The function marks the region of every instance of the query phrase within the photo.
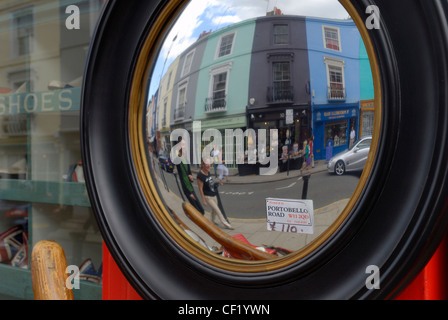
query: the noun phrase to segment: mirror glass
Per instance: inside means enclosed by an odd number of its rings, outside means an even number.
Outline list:
[[[167,34],[150,74],[144,131],[148,165],[153,181],[167,212],[186,234],[212,254],[232,259],[257,259],[244,251],[251,248],[267,254],[258,259],[283,257],[305,248],[330,228],[346,209],[347,205],[362,181],[364,167],[369,156],[374,126],[375,100],[371,66],[365,45],[358,29],[350,15],[337,0],[308,1],[304,0],[263,1],[233,0],[192,0],[186,7]],[[195,215],[187,214],[182,203],[189,203]],[[243,247],[234,251],[233,244]],[[226,236],[231,240],[224,245]]]

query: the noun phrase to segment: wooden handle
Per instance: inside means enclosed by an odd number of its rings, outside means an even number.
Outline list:
[[[69,276],[66,272],[67,268],[66,256],[61,246],[54,241],[40,241],[34,246],[32,253],[31,269],[33,289],[35,300],[74,300],[73,291],[67,287],[66,282]]]
[[[216,226],[210,221],[206,218],[189,203],[185,202],[183,204],[183,208],[187,216],[197,225],[202,229],[216,241],[222,245],[232,255],[241,257],[246,260],[268,260],[276,258],[276,256],[262,251],[250,246],[245,243],[234,238],[224,232]]]

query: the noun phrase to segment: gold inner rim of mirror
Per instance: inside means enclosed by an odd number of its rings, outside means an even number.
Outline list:
[[[374,132],[369,156],[357,187],[343,211],[332,225],[328,228],[317,238],[305,247],[286,256],[277,258],[273,260],[249,261],[225,258],[212,253],[191,238],[171,217],[161,199],[151,175],[145,150],[146,142],[144,137],[143,118],[146,106],[146,94],[148,86],[148,77],[151,65],[155,63],[158,53],[156,49],[160,46],[163,40],[163,35],[168,32],[171,25],[175,19],[182,11],[189,1],[183,0],[172,0],[163,8],[149,33],[139,54],[132,82],[129,104],[129,135],[134,165],[142,190],[146,197],[147,202],[161,227],[172,239],[179,246],[194,257],[198,258],[205,263],[220,269],[242,273],[251,273],[277,270],[297,262],[312,253],[324,244],[341,226],[350,214],[362,193],[373,166],[376,155],[381,127],[381,117],[382,107],[379,69],[375,52],[363,20],[359,15],[349,0],[340,0],[340,2],[353,19],[360,33],[366,47],[372,73],[375,99],[374,124]]]

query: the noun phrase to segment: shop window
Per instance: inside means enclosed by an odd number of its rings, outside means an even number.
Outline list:
[[[362,129],[361,133],[361,137],[370,136],[374,135],[373,134],[374,122],[374,111],[362,111],[362,115],[361,117],[362,121],[362,125],[361,129]]]
[[[335,147],[342,146],[347,144],[347,122],[348,121],[344,120],[343,121],[333,122],[326,123],[325,128],[325,144],[327,147],[329,140],[333,141],[332,145]]]
[[[0,9],[0,38],[4,39],[0,53],[0,181],[0,279],[0,298],[5,296],[16,299],[33,299],[29,258],[34,245],[41,240],[53,240],[59,243],[64,250],[68,265],[78,266],[81,283],[80,290],[74,290],[75,299],[101,299],[101,272],[103,241],[92,211],[85,184],[82,164],[79,126],[80,118],[81,84],[87,57],[86,51],[91,41],[91,32],[77,33],[76,38],[66,27],[65,7],[61,1],[26,1],[28,6],[19,8],[20,2],[10,0],[3,3]],[[92,31],[100,13],[102,1],[91,1],[83,0],[76,3],[81,13],[80,17],[81,29]]]

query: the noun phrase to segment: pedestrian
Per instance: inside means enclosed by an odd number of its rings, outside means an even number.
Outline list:
[[[310,147],[311,166],[311,168],[314,168],[315,165],[314,160],[314,135],[312,135],[310,139],[309,145]]]
[[[201,160],[201,168],[197,176],[197,181],[202,198],[203,203],[205,207],[209,205],[212,211],[211,214],[211,220],[214,224],[216,216],[218,216],[218,218],[225,228],[233,230],[233,227],[227,222],[219,208],[217,197],[217,191],[215,187],[213,179],[210,173],[210,159],[206,158]]]
[[[216,145],[215,145],[213,150],[211,151],[211,155],[214,168],[214,173],[216,179],[217,177],[217,168],[219,163],[220,153],[220,152]]]
[[[353,126],[351,127],[350,138],[349,147],[350,149],[353,145],[355,141],[356,135],[356,133]]]
[[[223,177],[225,176],[226,183],[227,182],[229,182],[229,177],[228,179],[229,171],[225,164],[225,159],[222,158],[222,156],[218,165],[218,172],[219,176],[218,178],[221,185],[222,183]]]
[[[200,202],[195,193],[192,183],[194,180],[190,167],[186,158],[185,158],[183,150],[185,146],[184,140],[181,141],[182,144],[180,149],[178,155],[180,159],[180,163],[176,166],[179,177],[181,183],[182,189],[189,202],[203,215],[205,213],[203,208]]]
[[[310,147],[308,144],[307,140],[306,139],[303,143],[303,148],[302,152],[304,159],[302,166],[301,170],[300,168],[300,173],[303,174],[303,170],[306,168],[309,175],[310,173],[311,160],[310,153]]]

